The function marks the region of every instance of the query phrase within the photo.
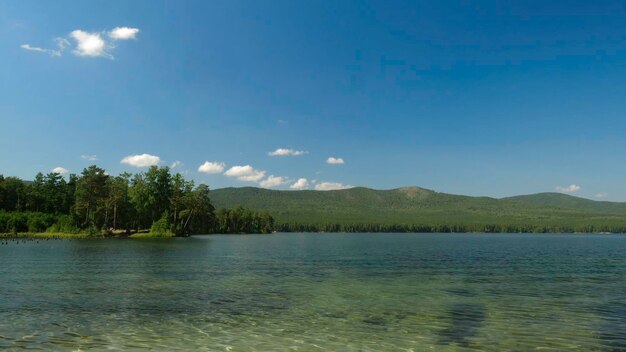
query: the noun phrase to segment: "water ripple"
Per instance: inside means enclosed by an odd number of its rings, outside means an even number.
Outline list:
[[[165,241],[61,241],[4,246],[0,248],[0,349],[69,350],[256,351],[292,350],[297,351],[337,350],[348,351],[474,351],[626,351],[626,271],[626,239],[616,236],[384,234],[354,235],[279,234],[267,236],[216,236]]]

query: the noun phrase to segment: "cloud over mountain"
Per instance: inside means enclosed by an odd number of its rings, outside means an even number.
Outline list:
[[[225,163],[217,161],[213,162],[206,161],[198,167],[198,171],[203,173],[210,174],[218,174],[223,172],[225,168]]]
[[[255,170],[252,166],[248,165],[242,166],[234,166],[225,172],[224,175],[235,178],[241,181],[256,182],[260,180],[264,177],[266,172],[261,170]]]
[[[263,180],[259,183],[261,187],[266,188],[270,188],[279,186],[289,182],[288,178],[278,176],[270,175],[264,180]]]
[[[319,191],[340,190],[344,189],[353,188],[353,186],[335,182],[322,182],[315,185],[314,189]]]
[[[573,193],[578,192],[581,188],[580,186],[573,184],[570,185],[566,187],[557,186],[556,189],[557,192],[566,193]]]
[[[291,189],[296,190],[300,190],[308,188],[309,184],[309,181],[305,178],[299,178],[295,183],[290,186]]]

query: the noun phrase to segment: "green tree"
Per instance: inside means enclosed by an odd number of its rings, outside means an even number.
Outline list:
[[[108,196],[108,180],[109,176],[105,173],[105,170],[93,165],[84,169],[80,178],[77,183],[75,211],[81,220],[84,226],[94,226],[99,227],[103,225],[106,221],[107,216],[105,202]]]
[[[49,173],[43,177],[43,184],[42,193],[44,198],[42,211],[49,213],[60,213],[63,209],[64,194],[66,186],[66,182],[59,173]]]
[[[194,186],[194,182],[185,180],[180,173],[176,173],[172,179],[172,192],[170,200],[170,206],[172,214],[172,222],[176,230],[176,232],[180,232],[183,226],[183,223],[180,218],[179,214],[181,210],[184,210],[185,202],[185,197],[193,191]]]
[[[240,206],[236,206],[231,209],[220,209],[217,213],[215,222],[214,231],[220,233],[271,233],[274,229],[274,220],[268,213],[264,212],[260,213],[251,211]]]
[[[109,192],[107,200],[107,207],[111,209],[112,215],[112,228],[117,229],[119,224],[118,220],[120,216],[128,213],[130,207],[128,206],[129,202],[129,197],[128,193],[129,189],[130,177],[130,173],[124,173],[116,177],[109,177],[108,182],[108,188]]]
[[[79,177],[75,174],[69,174],[68,180],[65,184],[63,192],[62,213],[67,214],[71,214],[75,204],[76,199],[75,198],[77,184]]]
[[[4,176],[0,174],[0,210],[6,209],[5,208],[5,193]]]
[[[159,168],[153,165],[146,173],[138,173],[132,178],[129,193],[131,201],[136,211],[137,216],[136,223],[138,227],[145,228],[149,227],[154,222],[160,219],[161,215],[170,209],[172,193],[172,178],[168,167]]]
[[[4,179],[4,209],[7,211],[24,211],[27,200],[26,184],[20,179],[15,177],[8,177]]]
[[[45,210],[46,206],[45,183],[44,175],[40,172],[36,174],[33,182],[29,187],[28,197],[29,203],[29,210],[38,212]]]
[[[152,222],[158,220],[164,212],[168,211],[170,207],[170,199],[172,195],[172,178],[169,167],[164,167],[160,168],[156,166],[152,166],[145,174],[146,185],[149,193],[149,210]]]
[[[200,184],[193,191],[188,193],[184,196],[183,203],[186,209],[180,212],[180,216],[183,221],[183,225],[180,230],[180,234],[200,233],[208,233],[213,229],[215,222],[214,208],[210,201],[209,194],[209,188],[206,184]]]
[[[129,192],[129,196],[134,212],[135,216],[132,222],[132,224],[135,229],[146,228],[151,225],[150,210],[151,200],[150,193],[142,173],[137,173],[132,177]]]
[[[174,233],[171,230],[172,225],[170,221],[170,215],[166,212],[164,212],[160,219],[154,222],[151,227],[150,232],[153,236],[164,237],[173,237]]]

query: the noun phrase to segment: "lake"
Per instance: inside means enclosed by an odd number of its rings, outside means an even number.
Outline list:
[[[626,237],[618,235],[416,234],[275,234],[267,235],[201,236],[161,240],[62,240],[15,242],[0,246],[0,348],[55,350],[136,350],[274,351],[279,350],[310,351],[330,350],[353,351],[461,351],[465,350],[522,351],[537,349],[560,351],[626,351]]]

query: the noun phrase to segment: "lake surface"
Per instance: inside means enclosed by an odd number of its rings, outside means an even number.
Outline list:
[[[83,350],[120,350],[295,351],[456,351],[475,350],[498,351],[626,351],[626,236],[608,235],[416,234],[276,234],[241,236],[204,236],[164,240],[66,240],[14,243],[0,246],[0,349]]]

